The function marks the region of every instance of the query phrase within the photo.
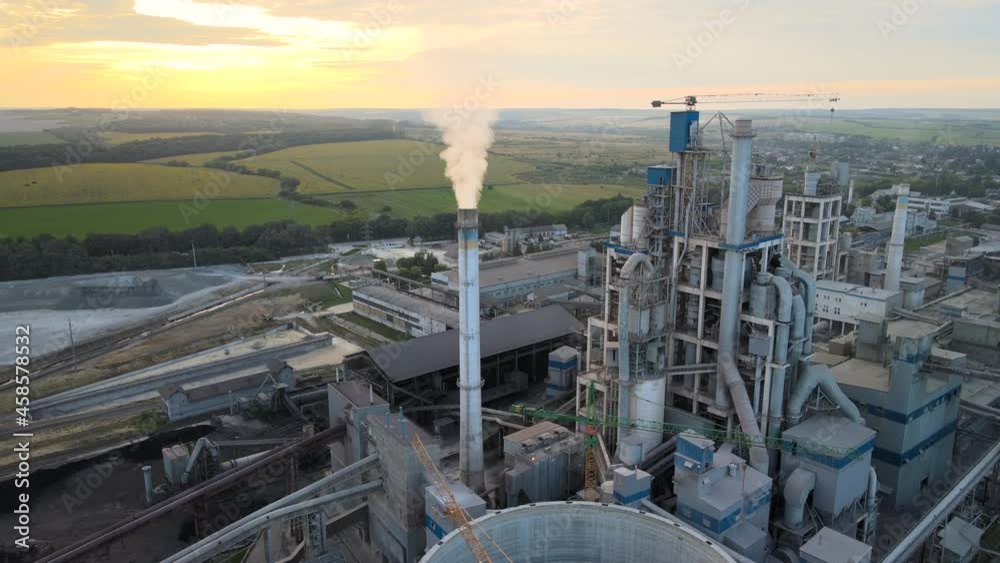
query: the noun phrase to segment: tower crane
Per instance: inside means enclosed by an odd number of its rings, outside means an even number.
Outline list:
[[[750,102],[754,103],[761,102],[771,103],[790,102],[797,102],[813,100],[826,100],[832,104],[840,101],[839,94],[818,92],[812,93],[784,93],[762,92],[746,92],[748,93],[689,95],[667,100],[655,100],[650,104],[655,108],[659,108],[665,105],[685,105],[688,111],[693,111],[700,100],[706,103],[743,103]]]
[[[478,529],[479,534],[489,540],[508,562],[513,563],[513,561],[489,535],[471,520],[466,512],[457,501],[446,480],[434,463],[416,432],[412,440],[412,445],[429,478],[441,494],[445,502],[444,512],[459,529],[477,563],[493,563],[474,528]]]

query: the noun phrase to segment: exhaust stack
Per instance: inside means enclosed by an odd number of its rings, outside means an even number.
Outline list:
[[[459,447],[460,475],[462,482],[475,492],[480,493],[485,490],[484,473],[481,399],[480,350],[480,329],[479,304],[480,292],[478,254],[479,241],[478,232],[478,208],[459,208],[458,213],[458,237],[460,332],[460,373],[458,385],[460,390],[460,442]]]
[[[903,257],[909,195],[910,188],[908,184],[897,185],[897,199],[891,236],[887,249],[886,275],[884,280],[883,289],[894,291],[900,290],[900,283]]]

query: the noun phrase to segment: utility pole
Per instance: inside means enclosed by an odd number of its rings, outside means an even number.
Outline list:
[[[193,266],[197,268],[197,258],[195,245],[193,241],[192,241],[191,245],[193,261]]]

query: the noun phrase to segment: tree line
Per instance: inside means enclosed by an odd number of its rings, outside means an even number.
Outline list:
[[[245,157],[302,145],[371,140],[394,139],[400,136],[391,129],[379,126],[367,128],[351,128],[311,131],[298,131],[189,136],[168,138],[156,138],[113,145],[104,142],[100,131],[81,128],[71,131],[63,130],[61,134],[67,142],[63,144],[0,147],[0,172],[9,170],[58,166],[68,166],[84,163],[131,163],[180,155],[213,152],[238,151]]]
[[[453,239],[455,230],[455,213],[442,213],[427,217],[402,218],[383,213],[374,217],[356,210],[331,223],[312,226],[286,221],[250,226],[240,230],[231,226],[220,229],[212,224],[179,231],[151,227],[136,234],[89,234],[81,238],[74,237],[58,238],[45,234],[29,238],[0,238],[0,280],[28,279],[102,272],[187,267],[193,264],[191,249],[195,247],[199,265],[229,264],[267,261],[288,255],[323,251],[331,243],[357,241],[369,236],[373,238],[421,237],[426,240]],[[615,220],[632,204],[632,199],[619,195],[608,199],[587,201],[568,211],[560,212],[511,211],[481,214],[480,219],[481,232],[501,231],[505,228],[563,223],[576,228],[589,228],[602,223],[607,216]]]

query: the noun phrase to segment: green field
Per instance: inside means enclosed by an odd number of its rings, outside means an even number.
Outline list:
[[[556,212],[569,210],[587,200],[612,198],[619,194],[629,197],[637,197],[643,193],[644,188],[615,185],[556,185],[525,184],[500,186],[484,189],[479,208],[482,212],[489,213],[510,210],[522,210]],[[390,215],[405,217],[424,216],[454,211],[457,207],[452,191],[448,187],[439,189],[401,190],[366,193],[349,193],[320,196],[326,200],[336,202],[348,200],[372,214],[380,213],[388,205]]]
[[[23,236],[29,237],[45,233],[58,237],[70,235],[80,237],[89,233],[135,233],[154,226],[175,230],[189,229],[204,224],[213,224],[219,227],[232,226],[239,228],[293,218],[290,202],[276,199],[227,199],[229,200],[211,200],[200,212],[185,201],[117,203],[0,209],[0,236],[13,237]],[[295,204],[294,215],[297,222],[312,225],[330,223],[338,217],[338,212],[331,209]]]
[[[64,142],[61,139],[49,133],[42,131],[37,132],[0,132],[0,147],[9,146],[47,144],[56,144]]]
[[[400,190],[431,187],[445,187],[450,185],[444,174],[444,164],[438,156],[444,146],[408,140],[386,140],[336,143],[300,146],[260,155],[234,162],[254,168],[279,169],[283,174],[297,178],[302,182],[298,189],[302,193],[313,194],[395,189]],[[486,182],[495,184],[520,182],[514,175],[533,170],[534,166],[503,157],[495,156],[490,158]]]
[[[195,199],[199,194],[210,195],[214,198],[242,198],[275,196],[279,191],[278,181],[271,178],[234,174],[204,168],[170,167],[152,164],[84,164],[73,167],[61,168],[43,168],[0,172],[0,207],[23,207],[30,206]]]
[[[181,137],[187,137],[205,135],[221,135],[221,133],[203,132],[171,132],[149,133],[130,133],[111,131],[102,132],[106,143],[119,144],[129,142],[149,140],[157,138],[162,139],[167,139]]]

